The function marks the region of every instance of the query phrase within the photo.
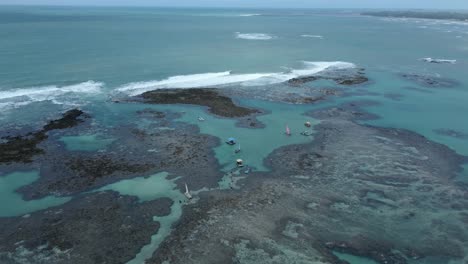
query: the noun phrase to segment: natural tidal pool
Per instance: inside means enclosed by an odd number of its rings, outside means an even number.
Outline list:
[[[377,262],[371,259],[366,258],[349,254],[333,251],[333,254],[337,256],[340,259],[346,261],[351,264],[378,264]]]
[[[295,105],[269,102],[265,101],[248,101],[249,106],[256,107],[266,110],[269,113],[257,117],[258,121],[266,125],[264,128],[248,128],[236,126],[237,120],[213,116],[200,107],[183,105],[163,105],[151,106],[152,109],[163,110],[181,113],[183,114],[180,118],[175,120],[197,125],[200,129],[200,133],[211,135],[219,138],[222,144],[214,149],[217,158],[224,172],[236,167],[235,163],[236,159],[242,159],[246,165],[253,167],[259,171],[267,171],[262,161],[275,149],[287,145],[311,142],[314,136],[304,136],[299,133],[306,131],[313,133],[313,128],[308,128],[304,126],[305,121],[310,121],[314,126],[320,122],[303,114],[312,107],[305,105]],[[230,136],[236,138],[236,145],[232,146],[225,143]],[[290,127],[291,136],[286,135],[286,126]],[[234,152],[240,145],[241,151],[237,153]],[[203,117],[205,121],[199,121],[197,117]]]
[[[110,144],[114,141],[114,139],[104,138],[99,134],[93,134],[91,135],[67,136],[60,137],[60,141],[64,143],[67,150],[72,151],[81,151],[92,152],[104,149]]]
[[[27,201],[23,199],[20,193],[15,191],[19,188],[31,184],[39,178],[39,173],[36,171],[30,171],[26,172],[14,172],[1,177],[0,178],[0,217],[5,217],[18,216],[36,211],[63,204],[67,202],[72,198],[69,197],[62,197],[48,196],[41,199]]]
[[[140,177],[127,180],[123,180],[113,184],[108,185],[97,190],[98,191],[115,191],[122,195],[129,195],[138,197],[141,202],[158,199],[159,198],[170,198],[173,202],[170,214],[165,216],[155,216],[154,221],[160,222],[160,227],[156,234],[151,236],[151,242],[142,248],[140,252],[130,261],[126,264],[137,264],[144,263],[145,260],[151,257],[153,253],[164,239],[171,233],[173,223],[179,219],[182,213],[182,204],[178,201],[182,201],[186,199],[184,195],[176,188],[177,186],[174,182],[179,178],[174,178],[170,180],[167,179],[168,173],[164,172],[145,177]]]

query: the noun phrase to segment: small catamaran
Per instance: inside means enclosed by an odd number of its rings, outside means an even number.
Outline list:
[[[185,182],[185,188],[186,190],[184,194],[189,200],[192,199],[192,195],[191,195],[187,185]]]
[[[291,134],[290,127],[289,129],[288,125],[286,125],[286,133],[285,131],[286,135],[290,136]]]

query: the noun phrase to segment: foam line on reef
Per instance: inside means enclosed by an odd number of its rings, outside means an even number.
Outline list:
[[[212,73],[207,73],[183,75],[174,76],[164,79],[151,81],[130,83],[117,88],[116,91],[132,96],[135,96],[145,92],[158,89],[179,88],[194,88],[220,86],[236,84],[243,86],[260,86],[281,83],[297,77],[307,76],[317,74],[329,70],[344,69],[357,67],[352,63],[339,61],[325,62],[312,62],[304,61],[301,69],[290,69],[283,72],[257,73],[238,74],[228,71]]]

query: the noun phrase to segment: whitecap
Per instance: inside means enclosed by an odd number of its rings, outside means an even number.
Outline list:
[[[46,86],[25,88],[2,90],[0,90],[0,109],[5,110],[5,109],[18,108],[34,102],[49,101],[55,104],[77,105],[77,101],[81,101],[81,98],[85,95],[94,95],[100,93],[104,84],[99,82],[89,81],[81,83],[67,86]]]
[[[313,38],[324,39],[324,37],[320,35],[314,35],[304,34],[302,35],[301,36],[301,37],[308,38]]]
[[[429,58],[424,58],[420,59],[420,60],[431,63],[448,64],[454,64],[458,61],[457,60],[451,59],[435,59],[428,57]]]
[[[235,74],[229,71],[213,73],[207,73],[175,76],[160,80],[130,83],[117,88],[116,92],[125,94],[131,96],[135,96],[148,91],[159,89],[182,88],[221,87],[235,84],[242,86],[261,86],[282,83],[294,78],[313,75],[322,72],[330,70],[354,68],[357,67],[353,63],[337,61],[333,62],[312,62],[304,61],[302,69],[289,69],[284,72],[256,73],[240,74]]]
[[[259,16],[262,14],[258,14],[254,13],[255,14],[241,14],[237,16],[244,17],[250,17],[255,16]]]
[[[270,40],[274,38],[274,36],[268,34],[262,33],[244,33],[236,32],[236,38],[240,39],[253,40]]]

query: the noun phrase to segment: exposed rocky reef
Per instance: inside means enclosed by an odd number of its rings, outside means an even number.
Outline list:
[[[214,156],[213,148],[221,143],[218,139],[208,135],[200,134],[197,126],[174,121],[180,114],[171,112],[163,112],[147,109],[136,112],[136,118],[149,119],[156,122],[146,128],[139,128],[131,125],[118,127],[107,131],[107,136],[117,139],[102,152],[93,152],[67,151],[62,145],[52,144],[46,144],[42,146],[47,153],[37,160],[36,164],[40,171],[40,178],[32,184],[19,189],[26,199],[35,199],[44,197],[51,193],[59,195],[71,195],[99,187],[116,181],[164,171],[180,176],[185,176],[184,181],[193,189],[216,186],[222,175],[219,169],[219,164]],[[183,183],[178,183],[182,189]]]
[[[307,144],[283,147],[274,151],[265,161],[272,171],[267,173],[252,173],[241,183],[242,187],[239,191],[223,192],[209,192],[202,195],[199,203],[188,207],[173,233],[161,246],[148,263],[161,263],[166,260],[175,263],[347,263],[338,259],[331,251],[337,251],[369,258],[381,264],[405,264],[410,260],[433,256],[461,260],[467,256],[468,230],[463,227],[467,217],[459,214],[468,208],[468,190],[452,181],[467,158],[459,155],[447,147],[430,141],[422,136],[406,130],[374,127],[356,124],[354,120],[369,117],[364,113],[357,114],[360,110],[358,102],[334,108],[323,109],[309,114],[323,121],[315,127],[314,142]]]
[[[454,88],[460,85],[459,84],[456,80],[454,80],[437,76],[418,74],[412,74],[403,73],[399,74],[399,76],[404,79],[415,83],[424,87],[431,88]]]
[[[300,86],[291,86],[283,84],[277,84],[279,85],[264,86],[254,87],[256,88],[247,87],[225,88],[220,91],[227,96],[237,97],[245,99],[251,99],[266,100],[276,102],[282,102],[290,104],[311,104],[320,102],[330,97],[343,95],[341,90],[335,88],[309,87],[304,85]],[[258,115],[263,113],[259,113]]]
[[[442,135],[459,139],[464,139],[462,140],[468,139],[468,134],[463,132],[451,129],[446,129],[440,128],[442,129],[435,129],[434,132],[440,135]]]
[[[349,86],[352,85],[357,85],[365,83],[370,80],[364,75],[364,69],[355,69],[353,70],[340,70],[330,71],[322,74],[318,74],[310,76],[299,77],[288,80],[288,84],[292,86],[299,86],[306,83],[315,81],[320,80],[330,80],[335,82],[336,84]]]
[[[235,104],[232,99],[219,93],[218,89],[210,88],[195,88],[191,89],[162,89],[146,92],[141,95],[140,96],[145,103],[160,104],[190,104],[208,107],[209,111],[214,114],[224,117],[242,117],[257,113],[258,113],[258,110],[242,107]]]
[[[152,220],[154,215],[163,216],[169,214],[172,201],[166,198],[140,203],[135,197],[121,196],[113,192],[87,194],[77,198],[64,205],[26,215],[22,217],[0,218],[0,262],[5,264],[22,263],[36,263],[40,264],[65,263],[87,264],[92,263],[124,263],[130,260],[139,252],[142,247],[150,242],[150,234],[155,233],[159,227],[159,223]]]
[[[77,109],[73,109],[64,113],[60,119],[49,121],[40,131],[30,132],[24,135],[10,136],[1,137],[0,148],[0,163],[5,163],[20,162],[27,163],[32,161],[33,156],[44,153],[43,149],[37,146],[41,142],[48,138],[47,132],[54,130],[70,128],[75,126],[82,122],[87,116],[85,113]]]

